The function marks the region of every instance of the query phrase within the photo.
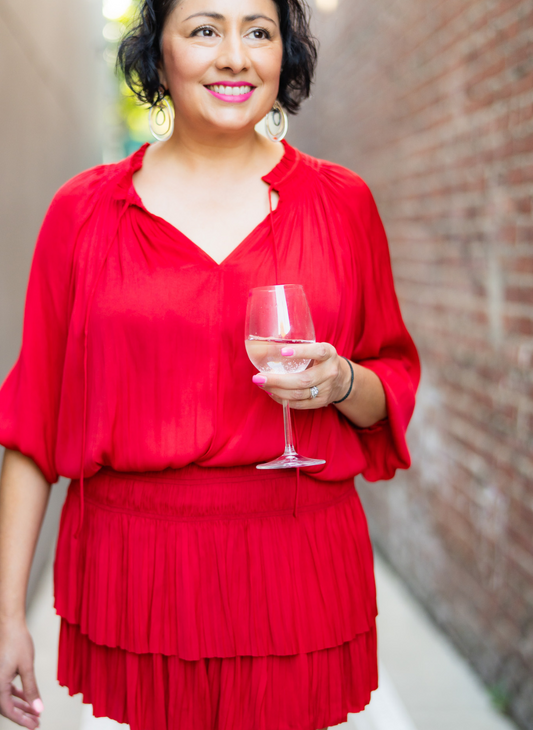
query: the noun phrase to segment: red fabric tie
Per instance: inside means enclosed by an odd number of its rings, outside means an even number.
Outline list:
[[[74,539],[78,539],[83,525],[84,513],[84,468],[86,441],[87,420],[88,362],[88,329],[90,312],[96,289],[106,261],[112,246],[117,238],[121,221],[129,205],[129,201],[126,200],[119,215],[115,232],[110,241],[97,276],[88,301],[84,327],[84,344],[83,367],[84,390],[83,395],[83,412],[82,435],[82,441],[80,463],[80,504],[79,521],[78,526],[74,535]]]

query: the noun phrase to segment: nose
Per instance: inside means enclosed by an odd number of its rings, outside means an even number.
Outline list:
[[[219,46],[219,54],[217,60],[216,65],[219,70],[231,70],[235,75],[250,68],[251,63],[248,54],[248,50],[238,30],[234,29],[224,37],[223,41]]]

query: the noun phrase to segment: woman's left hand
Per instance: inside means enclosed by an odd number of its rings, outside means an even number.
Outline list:
[[[328,405],[334,401],[339,400],[345,395],[349,387],[351,375],[348,365],[344,359],[338,355],[334,346],[326,342],[309,344],[295,344],[282,348],[281,352],[283,356],[313,360],[312,366],[299,373],[289,373],[279,374],[272,372],[264,372],[254,375],[253,382],[267,392],[278,403],[287,400],[292,409],[317,409]],[[319,390],[315,398],[311,398],[311,389],[314,385]]]

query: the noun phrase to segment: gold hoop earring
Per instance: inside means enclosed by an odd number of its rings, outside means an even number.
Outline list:
[[[175,115],[174,110],[165,96],[164,91],[160,90],[157,102],[150,107],[148,120],[150,130],[155,139],[161,141],[165,141],[171,138],[174,130],[174,123]]]
[[[278,100],[276,100],[270,112],[266,116],[265,124],[266,128],[266,132],[269,139],[274,142],[278,142],[284,139],[288,131],[288,116]]]

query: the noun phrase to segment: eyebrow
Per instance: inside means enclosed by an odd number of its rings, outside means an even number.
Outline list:
[[[219,13],[206,11],[202,11],[189,16],[184,20],[188,20],[192,18],[201,16],[205,17],[209,17],[221,21],[225,20],[225,16]],[[243,17],[246,22],[252,22],[259,19],[263,19],[275,24],[275,21],[271,18],[267,16],[260,14],[255,14]]]

